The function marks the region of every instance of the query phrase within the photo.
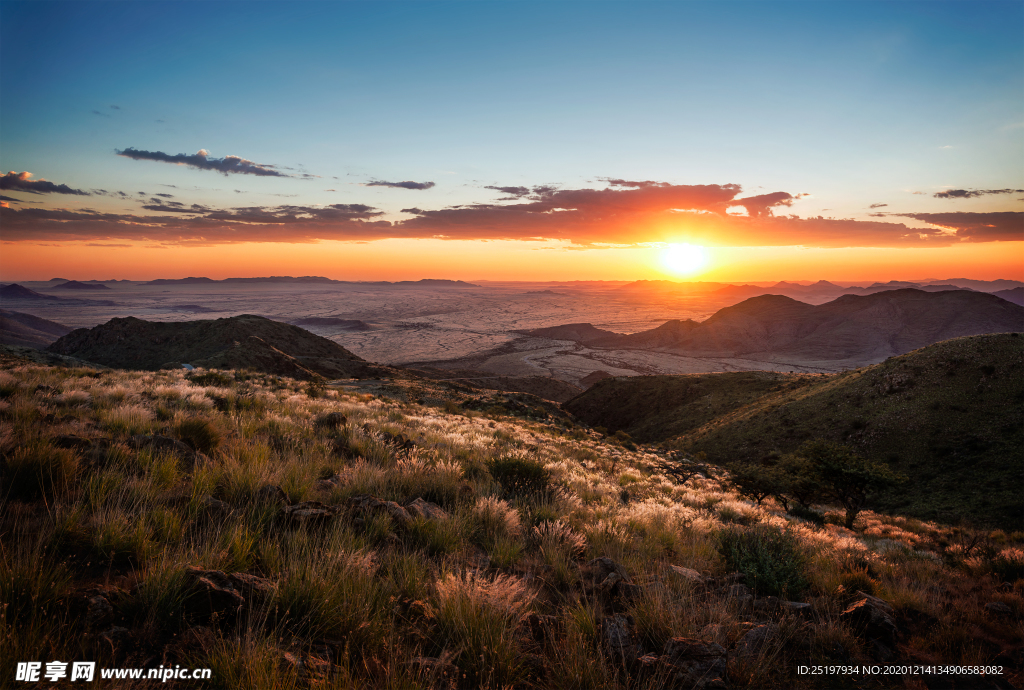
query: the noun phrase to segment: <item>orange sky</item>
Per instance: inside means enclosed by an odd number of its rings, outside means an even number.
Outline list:
[[[563,242],[401,239],[367,242],[245,243],[198,246],[153,245],[147,242],[63,243],[6,242],[0,245],[0,275],[7,281],[47,280],[55,277],[80,280],[122,278],[140,280],[202,276],[213,278],[277,275],[319,275],[342,280],[398,280],[432,278],[471,280],[585,280],[694,279],[732,282],[790,280],[874,281],[955,278],[1024,280],[1024,242],[961,243],[954,246],[923,248],[710,247],[705,267],[689,274],[675,273],[663,264],[663,246],[641,246],[622,248],[571,248]]]

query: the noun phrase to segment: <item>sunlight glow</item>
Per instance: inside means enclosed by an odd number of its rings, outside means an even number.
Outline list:
[[[685,274],[695,273],[706,265],[708,257],[705,248],[698,245],[684,244],[669,244],[662,252],[662,263],[674,273]]]

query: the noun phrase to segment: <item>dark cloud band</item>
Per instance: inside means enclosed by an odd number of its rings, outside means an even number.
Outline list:
[[[32,180],[32,172],[17,172],[11,171],[0,178],[0,189],[7,190],[15,190],[38,194],[53,193],[86,196],[91,195],[87,192],[71,188],[64,184],[55,184],[44,179]]]
[[[116,150],[117,155],[137,160],[147,160],[182,165],[201,170],[212,170],[226,175],[231,174],[246,174],[258,176],[283,177],[290,177],[275,169],[272,165],[256,163],[250,160],[230,155],[223,158],[211,158],[205,149],[201,149],[195,154],[168,154],[158,151],[145,151],[130,147],[123,150]]]
[[[434,187],[435,183],[431,181],[425,182],[405,181],[399,182],[377,181],[366,182],[364,186],[375,187],[385,187],[398,188],[412,190],[425,190]]]

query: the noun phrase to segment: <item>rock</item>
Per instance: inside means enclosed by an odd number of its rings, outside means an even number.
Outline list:
[[[697,571],[692,569],[674,565],[670,565],[669,568],[672,573],[685,581],[692,583],[693,585],[702,586],[706,583],[706,578]]]
[[[992,602],[985,604],[984,608],[988,614],[998,617],[1012,617],[1013,613],[1012,609],[1006,604],[1002,602]]]
[[[195,578],[191,595],[186,600],[182,609],[187,617],[194,620],[206,621],[212,618],[233,619],[241,610],[245,602],[244,597],[236,590],[226,574],[221,571],[205,571],[197,568],[189,567],[186,571]]]
[[[877,641],[886,646],[895,648],[898,631],[894,618],[893,608],[885,601],[859,591],[857,593],[861,598],[852,604],[840,614],[840,620],[848,623],[863,637],[870,641]]]
[[[671,682],[665,684],[670,687],[703,689],[724,687],[727,680],[726,649],[715,643],[687,638],[677,637],[669,640],[665,646],[662,661]]]
[[[410,439],[400,432],[396,434],[382,430],[379,433],[385,443],[394,446],[397,450],[407,452],[415,447],[415,443]]]
[[[270,580],[245,573],[227,573],[217,570],[207,570],[190,566],[186,568],[186,574],[194,580],[191,594],[186,600],[184,607],[186,616],[194,620],[205,621],[214,617],[229,619],[239,613],[243,607],[251,608],[255,605],[267,601],[276,589],[276,585]]]
[[[628,615],[618,614],[603,619],[601,625],[601,637],[603,646],[606,653],[615,664],[621,664],[632,665],[640,655],[640,646],[637,638],[634,619]]]
[[[305,501],[294,505],[287,506],[282,509],[282,513],[288,521],[300,524],[321,524],[326,522],[335,516],[335,508],[316,501]]]
[[[314,419],[313,424],[314,428],[319,429],[335,429],[341,426],[347,425],[348,421],[346,416],[339,412],[330,412],[318,416]]]
[[[348,498],[347,507],[354,516],[365,520],[374,513],[383,512],[389,515],[399,527],[406,528],[414,520],[407,510],[393,501],[386,501],[367,495],[359,495]]]
[[[657,670],[661,664],[661,658],[654,654],[646,654],[646,655],[639,657],[637,661],[638,667],[643,671],[648,671],[648,672]]]
[[[202,453],[194,450],[183,442],[166,436],[158,435],[136,435],[129,438],[128,444],[137,450],[148,449],[155,453],[166,453],[175,455],[190,469],[197,465],[201,465],[209,462],[209,458]]]
[[[123,649],[129,645],[131,641],[131,632],[125,627],[115,626],[100,634],[100,638],[110,645],[112,651],[116,653],[119,650]]]
[[[209,496],[206,496],[201,499],[200,503],[205,514],[209,517],[217,519],[222,519],[227,517],[231,514],[232,510],[231,506],[225,502]]]
[[[752,595],[751,591],[746,585],[740,584],[732,584],[726,591],[727,596],[731,598],[738,598],[750,596]]]
[[[266,503],[274,505],[285,506],[290,505],[287,496],[283,490],[278,486],[268,484],[263,486],[255,493],[254,498],[257,503]]]
[[[428,502],[421,498],[417,498],[404,508],[411,516],[431,520],[444,520],[448,518],[448,514],[445,511],[435,504]]]
[[[341,485],[343,481],[343,478],[341,474],[334,474],[333,476],[319,480],[316,485],[316,489],[320,491],[329,491]]]
[[[758,656],[768,643],[772,639],[778,635],[779,629],[777,625],[773,624],[767,624],[754,627],[741,637],[737,642],[735,648],[735,654],[740,658],[750,659]]]
[[[100,628],[111,623],[113,619],[114,613],[113,607],[107,598],[101,595],[97,595],[88,599],[87,606],[87,611],[85,621],[87,627],[93,629]]]
[[[803,616],[808,616],[813,612],[813,608],[811,604],[807,603],[788,601],[781,601],[779,605],[781,611],[785,613],[796,614]]]
[[[264,603],[272,597],[277,588],[276,584],[269,579],[245,573],[236,572],[229,575],[229,581],[233,586],[246,600],[249,605]]]

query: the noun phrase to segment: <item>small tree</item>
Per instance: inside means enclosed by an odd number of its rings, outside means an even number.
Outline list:
[[[788,476],[776,465],[771,465],[760,463],[750,463],[731,471],[731,481],[740,494],[753,500],[760,506],[763,500],[770,496],[776,496],[784,508],[788,508],[788,501],[785,495],[790,482]]]
[[[805,509],[809,509],[811,504],[825,493],[825,487],[814,463],[809,458],[799,453],[783,455],[779,462],[778,471],[782,478],[779,499],[785,509],[789,512],[788,498],[790,497]]]
[[[905,480],[903,476],[896,473],[884,463],[861,457],[845,446],[824,440],[812,440],[802,445],[795,455],[808,461],[813,469],[813,474],[846,509],[845,526],[851,530],[858,513],[863,509],[871,494]]]

